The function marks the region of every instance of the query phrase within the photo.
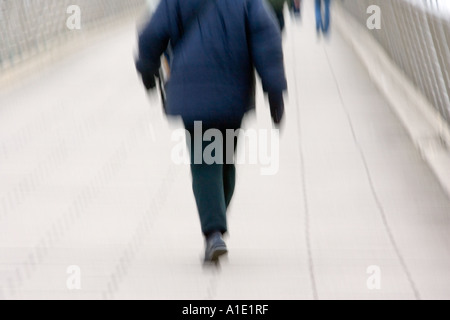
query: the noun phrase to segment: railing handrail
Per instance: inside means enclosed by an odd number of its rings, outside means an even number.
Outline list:
[[[390,57],[398,66],[450,126],[450,52],[448,44],[450,40],[450,22],[448,17],[443,18],[440,14],[413,1],[405,0],[344,0],[341,6],[351,13],[364,27],[368,18],[367,8],[372,5],[376,5],[382,10],[382,28],[378,30],[372,30],[370,33],[383,48]]]

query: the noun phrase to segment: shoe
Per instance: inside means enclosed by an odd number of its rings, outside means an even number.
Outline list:
[[[222,233],[220,232],[215,232],[213,233],[207,237],[206,242],[205,258],[205,262],[216,262],[220,259],[218,258],[223,255],[228,253],[227,247],[222,237]]]

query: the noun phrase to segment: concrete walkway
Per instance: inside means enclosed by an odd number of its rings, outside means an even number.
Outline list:
[[[242,164],[238,166],[238,185],[229,218],[229,257],[218,267],[202,267],[203,244],[187,166],[174,164],[170,155],[176,143],[170,139],[179,125],[165,121],[157,96],[146,96],[132,65],[137,30],[133,24],[124,26],[109,37],[58,63],[14,90],[0,94],[0,299],[388,299],[450,299],[450,199],[409,139],[405,129],[372,83],[356,56],[338,33],[334,31],[328,40],[318,39],[315,33],[312,4],[306,1],[302,22],[288,19],[284,43],[289,88],[286,125],[281,134],[279,172],[271,176],[260,175],[262,165]],[[259,90],[257,116],[247,118],[245,128],[266,129],[271,127],[268,108]],[[81,273],[81,290],[68,290],[77,286],[77,271]]]

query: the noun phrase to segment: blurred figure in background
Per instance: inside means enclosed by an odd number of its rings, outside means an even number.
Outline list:
[[[284,31],[285,26],[284,11],[285,4],[289,3],[290,0],[268,0],[268,1],[274,12],[276,17],[281,31]]]
[[[255,69],[260,77],[263,89],[268,96],[273,123],[276,127],[280,125],[284,114],[283,92],[288,89],[285,75],[281,35],[273,14],[263,0],[189,0],[162,0],[154,14],[138,37],[139,55],[135,65],[147,90],[155,88],[155,78],[160,67],[161,56],[170,44],[172,51],[170,78],[166,86],[167,101],[165,111],[168,116],[180,116],[187,131],[187,143],[191,158],[192,184],[205,242],[205,262],[217,262],[220,256],[228,252],[223,236],[228,232],[227,219],[227,211],[234,193],[236,169],[234,164],[235,150],[226,147],[230,145],[236,146],[235,136],[230,137],[224,133],[227,129],[236,130],[240,128],[245,114],[255,108]],[[211,164],[201,157],[200,162],[197,158],[198,151],[202,152],[213,144],[220,144],[221,159]],[[223,139],[203,141],[203,134],[209,129],[215,129],[221,132]]]
[[[301,12],[302,0],[290,0],[289,4],[289,8],[292,15],[297,18],[301,19]]]
[[[316,30],[318,35],[320,35],[321,31],[324,35],[329,35],[330,19],[330,1],[332,0],[315,0],[315,4],[316,26]]]

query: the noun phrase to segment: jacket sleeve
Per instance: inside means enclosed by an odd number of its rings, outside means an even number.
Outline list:
[[[248,0],[247,4],[248,28],[249,45],[254,65],[257,72],[261,80],[263,89],[266,93],[280,95],[287,89],[287,83],[285,75],[284,62],[281,33],[279,29],[274,15],[268,6],[267,0]]]
[[[153,14],[150,20],[138,36],[138,57],[136,63],[136,68],[143,77],[149,77],[157,74],[161,63],[161,56],[167,48],[170,38],[170,32],[168,8],[168,0],[161,0],[161,1]]]

